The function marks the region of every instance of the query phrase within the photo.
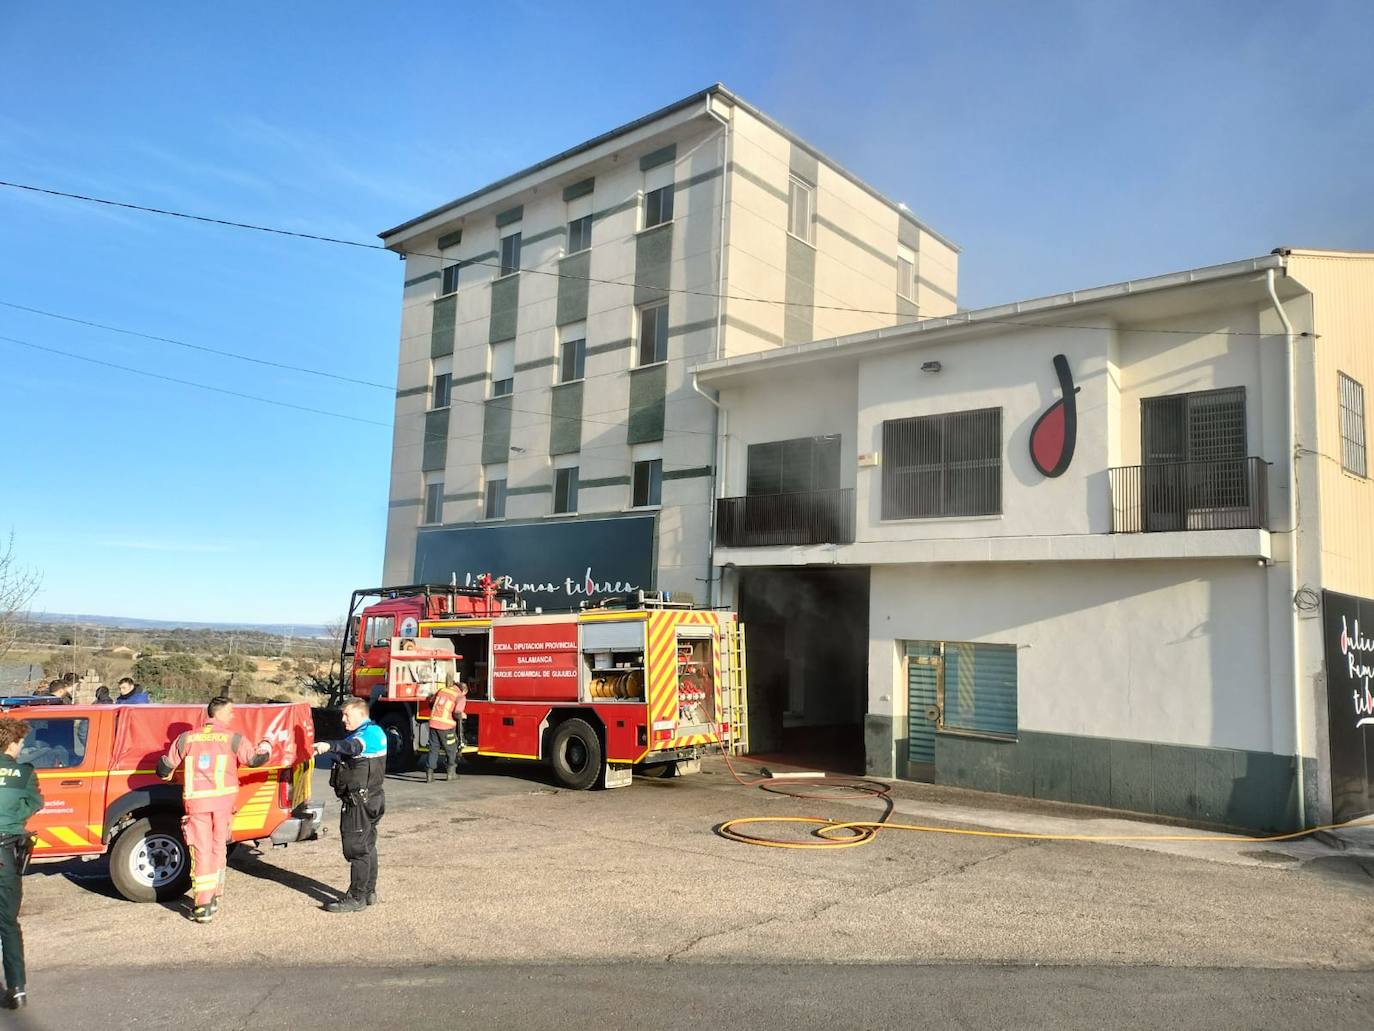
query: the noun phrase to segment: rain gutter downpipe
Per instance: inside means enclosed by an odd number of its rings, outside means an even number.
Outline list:
[[[1307,829],[1304,761],[1303,757],[1304,727],[1303,685],[1299,649],[1299,620],[1295,600],[1299,588],[1298,567],[1299,542],[1298,537],[1296,406],[1295,331],[1276,292],[1274,268],[1266,270],[1266,286],[1271,303],[1283,326],[1285,335],[1285,365],[1288,395],[1286,409],[1286,441],[1288,454],[1289,486],[1288,492],[1289,570],[1288,603],[1290,622],[1291,656],[1291,676],[1293,693],[1298,829]]]
[[[691,376],[692,389],[713,406],[713,437],[714,449],[708,518],[707,565],[707,609],[715,606],[715,569],[714,556],[716,525],[716,500],[724,482],[723,473],[728,434],[728,410],[722,407],[718,398],[713,398],[700,387],[695,372]],[[712,106],[714,91],[708,91],[705,102],[705,114],[721,125],[721,162],[720,213],[717,238],[718,276],[714,360],[720,360],[723,350],[723,323],[725,268],[725,247],[728,205],[727,190],[731,152],[731,136],[732,120],[717,113]]]

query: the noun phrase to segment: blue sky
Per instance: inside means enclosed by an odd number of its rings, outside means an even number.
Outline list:
[[[362,240],[442,202],[720,80],[961,245],[960,302],[971,307],[1261,254],[1282,245],[1374,250],[1374,93],[1367,84],[1374,20],[1369,4],[993,3],[700,3],[663,10],[636,4],[547,5],[526,1],[503,4],[2,5],[0,17],[0,179]],[[131,375],[0,340],[6,437],[0,530],[14,529],[16,550],[44,576],[39,609],[196,620],[319,621],[339,616],[351,589],[379,581],[389,476],[391,392],[242,363],[0,307],[0,336],[383,423],[381,427],[288,410]],[[0,300],[385,384],[394,383],[402,266],[393,256],[201,225],[0,190]]]

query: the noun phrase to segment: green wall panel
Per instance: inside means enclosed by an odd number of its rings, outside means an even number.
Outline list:
[[[663,440],[666,402],[666,364],[659,364],[645,368],[632,370],[630,396],[627,442],[632,444]]]
[[[450,410],[446,408],[426,413],[423,447],[422,472],[441,471],[446,467],[446,455]]]
[[[655,302],[666,298],[670,281],[673,229],[672,222],[641,233],[636,238],[634,304],[639,305]]]
[[[556,322],[561,326],[569,323],[583,321],[587,318],[591,251],[587,250],[562,259],[559,263],[559,273]]]
[[[520,275],[516,273],[493,281],[491,285],[491,309],[489,331],[489,344],[512,339],[516,336],[519,301],[519,289]]]
[[[804,242],[789,234],[786,238],[786,272],[785,299],[787,303],[784,314],[784,341],[788,344],[812,341],[813,337],[816,250]]]
[[[434,358],[452,355],[454,351],[457,297],[450,296],[434,302],[432,316],[431,357]]]
[[[552,391],[549,455],[558,455],[578,452],[581,448],[583,397],[584,380],[555,386]]]
[[[511,396],[489,399],[485,405],[483,425],[482,455],[481,460],[483,464],[502,463],[509,461],[511,424]]]

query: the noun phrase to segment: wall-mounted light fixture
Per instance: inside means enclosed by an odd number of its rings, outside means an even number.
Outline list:
[[[941,371],[942,365],[940,361],[933,360],[924,362],[921,367],[921,372],[932,373],[937,373]]]

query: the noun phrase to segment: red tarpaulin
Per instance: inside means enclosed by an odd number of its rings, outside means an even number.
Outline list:
[[[153,770],[159,757],[165,754],[174,738],[184,731],[201,729],[208,720],[203,706],[181,705],[119,706],[116,735],[110,769],[120,771]],[[234,704],[231,727],[252,744],[267,740],[272,749],[268,767],[287,767],[306,761],[312,756],[313,726],[310,706],[303,702],[286,704]]]

